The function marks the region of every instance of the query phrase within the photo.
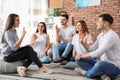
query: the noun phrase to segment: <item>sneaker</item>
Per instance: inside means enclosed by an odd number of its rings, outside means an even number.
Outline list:
[[[69,62],[67,61],[65,61],[65,60],[61,62],[60,61],[60,65],[65,65]]]
[[[43,65],[41,69],[40,67],[40,71],[45,72],[43,73],[47,73],[48,69],[44,66]]]
[[[17,66],[17,71],[19,75],[19,76],[24,77],[25,75],[26,67],[22,66]]]
[[[102,75],[101,78],[103,80],[111,80],[109,76],[106,75]]]
[[[81,68],[75,68],[74,71],[84,76],[86,72],[86,71]]]

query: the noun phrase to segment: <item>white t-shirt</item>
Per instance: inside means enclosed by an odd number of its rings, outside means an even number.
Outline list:
[[[46,34],[45,33],[40,35],[41,34],[36,33],[37,38],[33,46],[34,50],[36,51],[38,56],[41,54],[39,53],[42,53],[46,46]]]
[[[91,57],[95,58],[96,57],[101,56],[101,60],[108,62],[109,62],[115,65],[119,68],[120,68],[120,39],[116,32],[111,29],[105,34],[104,36],[102,32],[99,36],[98,36],[96,41],[95,42],[92,46],[91,45],[89,50],[92,51],[94,52],[90,52]]]
[[[76,53],[79,54],[83,54],[87,53],[87,51],[85,47],[80,43],[78,34],[75,34],[73,38],[72,43],[74,46],[76,50]],[[88,43],[92,43],[92,38],[90,34],[87,39],[87,43],[90,44]]]
[[[65,29],[61,28],[60,29],[59,35],[61,36],[61,42],[66,42],[66,39],[74,35],[75,33],[75,27],[73,26],[69,26]]]

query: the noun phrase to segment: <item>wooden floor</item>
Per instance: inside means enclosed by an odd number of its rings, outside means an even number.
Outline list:
[[[11,74],[5,74],[1,73],[0,76],[0,80],[97,80],[95,79],[90,79],[80,75],[80,74],[77,73],[73,70],[65,69],[61,66],[53,67],[52,68],[50,64],[48,65],[46,65],[48,69],[48,73],[39,72],[41,73],[39,73],[37,72],[38,68],[36,65],[31,65],[28,70],[27,69],[26,76],[24,77],[17,76],[19,75],[17,73]]]

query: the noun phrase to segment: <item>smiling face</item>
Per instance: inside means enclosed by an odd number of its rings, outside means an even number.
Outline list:
[[[82,26],[80,22],[79,21],[76,25],[76,30],[78,31],[82,31]]]
[[[38,27],[37,26],[38,32],[40,31],[41,32],[45,31],[43,30],[45,29],[43,24],[41,23],[37,25],[39,26]]]

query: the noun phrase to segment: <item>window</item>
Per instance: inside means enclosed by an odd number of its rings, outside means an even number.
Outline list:
[[[0,26],[0,37],[1,39],[1,34],[6,22],[6,20],[9,14],[14,13],[18,14],[20,17],[20,25],[18,29],[17,28],[18,35],[19,37],[22,30],[22,29],[24,26],[27,32],[26,35],[22,44],[23,46],[29,44],[31,34],[35,32],[36,30],[37,25],[40,21],[44,21],[44,18],[47,17],[47,11],[48,5],[47,0],[0,0],[0,20],[1,18],[0,22],[1,20],[0,24],[1,26],[1,22],[3,23],[1,28]]]

